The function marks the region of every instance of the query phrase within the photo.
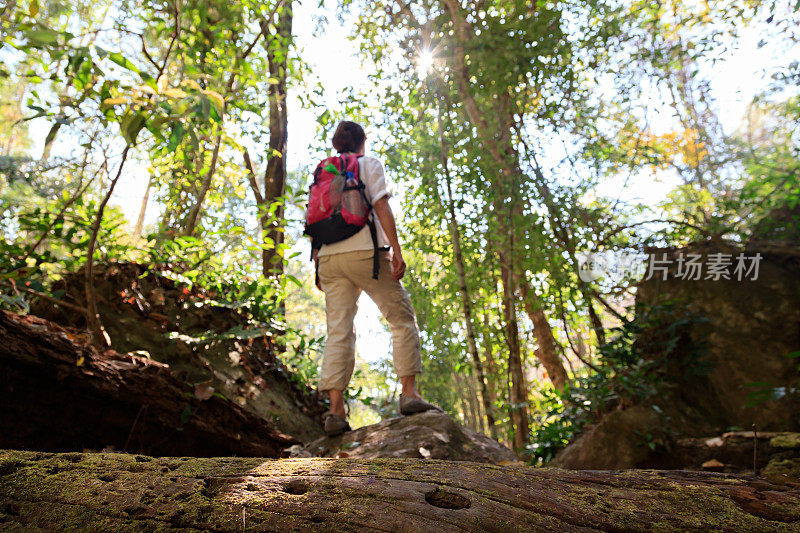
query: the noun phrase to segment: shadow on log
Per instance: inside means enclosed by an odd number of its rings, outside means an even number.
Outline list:
[[[0,522],[0,528],[99,531],[158,531],[164,529],[231,531],[559,531],[740,531],[787,532],[800,530],[800,485],[721,474],[677,471],[573,471],[420,459],[359,459],[157,458],[119,454],[56,454],[36,452],[0,451]]]
[[[112,350],[101,352],[77,341],[71,332],[43,319],[0,311],[0,447],[60,451],[112,449],[143,452],[154,455],[188,455],[199,456],[234,455],[279,457],[284,448],[297,441],[277,431],[270,422],[244,410],[227,399],[214,395],[203,401],[196,396],[192,387],[176,378],[167,365],[132,355],[122,355]]]

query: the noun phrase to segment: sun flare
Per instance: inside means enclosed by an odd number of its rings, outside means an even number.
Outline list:
[[[420,77],[424,79],[431,70],[433,66],[434,62],[434,58],[432,52],[429,50],[424,50],[420,52],[417,62],[417,71]]]

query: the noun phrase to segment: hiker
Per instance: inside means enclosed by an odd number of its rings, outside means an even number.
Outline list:
[[[406,267],[398,239],[394,216],[388,201],[389,194],[382,164],[378,159],[364,155],[366,136],[362,127],[355,122],[345,121],[339,123],[331,142],[339,155],[323,160],[314,172],[314,181],[310,190],[306,233],[312,237],[312,259],[316,262],[316,284],[326,296],[327,338],[318,388],[321,392],[327,391],[330,399],[330,409],[325,418],[325,434],[332,436],[351,430],[346,418],[343,394],[353,374],[355,360],[355,340],[354,319],[357,309],[357,301],[362,291],[368,294],[389,324],[392,336],[394,368],[402,387],[399,403],[400,414],[408,415],[429,410],[442,410],[420,398],[415,387],[416,376],[421,372],[420,343],[414,310],[407,292],[401,283]]]

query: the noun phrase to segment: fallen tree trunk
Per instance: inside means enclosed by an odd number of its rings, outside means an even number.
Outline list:
[[[780,532],[800,530],[800,485],[730,475],[679,471],[572,471],[433,460],[401,459],[359,460],[355,459],[157,458],[119,454],[56,454],[36,452],[0,451],[0,519],[2,528],[97,531],[155,531],[171,528],[223,531],[611,531],[664,531],[691,530]]]
[[[117,262],[98,265],[94,271],[99,313],[112,340],[111,348],[121,353],[136,351],[148,353],[151,359],[169,365],[171,370],[180,380],[192,383],[209,381],[215,390],[258,417],[271,420],[279,431],[307,443],[323,435],[322,416],[328,409],[315,391],[295,380],[277,355],[280,347],[271,328],[257,326],[249,322],[246,311],[215,303],[219,295],[196,284],[191,287],[171,279],[169,266]],[[31,305],[31,313],[67,328],[85,329],[84,315],[41,300]],[[48,289],[52,292],[63,291],[66,302],[83,307],[85,300],[82,271],[67,273]]]
[[[61,451],[113,449],[144,452],[155,455],[191,455],[195,456],[238,455],[278,457],[285,448],[296,441],[276,430],[272,423],[205,389],[196,394],[190,385],[176,378],[167,365],[133,355],[123,355],[111,350],[100,352],[87,344],[78,342],[73,333],[43,319],[0,311],[0,438],[0,447]]]

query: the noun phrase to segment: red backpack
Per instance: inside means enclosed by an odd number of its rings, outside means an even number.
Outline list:
[[[379,262],[376,227],[370,216],[372,207],[365,194],[365,185],[359,177],[359,155],[342,154],[338,156],[329,157],[320,162],[313,173],[314,179],[309,190],[309,197],[304,234],[309,235],[312,239],[312,249],[319,249],[323,245],[342,241],[358,233],[365,225],[369,226],[375,252],[373,260],[373,278],[378,279]]]

